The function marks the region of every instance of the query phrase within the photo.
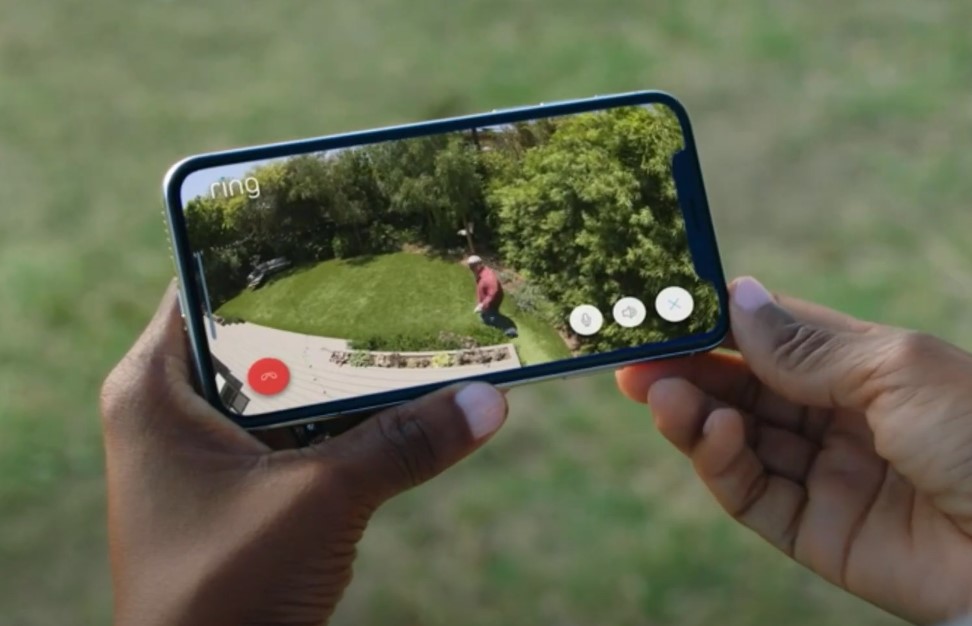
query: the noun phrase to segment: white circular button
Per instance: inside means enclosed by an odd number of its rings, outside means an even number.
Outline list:
[[[663,290],[656,299],[656,310],[659,316],[666,321],[674,323],[682,322],[688,319],[691,315],[694,309],[694,301],[690,293],[684,289],[679,287],[670,287]]]
[[[578,334],[584,336],[590,336],[596,334],[602,329],[604,321],[602,313],[596,307],[589,305],[583,305],[575,308],[570,315],[570,327]]]
[[[620,325],[627,328],[634,328],[643,324],[647,316],[647,310],[643,302],[637,298],[629,297],[619,300],[615,305],[613,311],[613,315],[616,322]]]

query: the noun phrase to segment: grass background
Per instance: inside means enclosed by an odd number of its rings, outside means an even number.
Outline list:
[[[634,0],[471,0],[464,2],[353,0],[271,2],[71,0],[0,0],[0,467],[0,622],[12,625],[106,623],[110,609],[103,513],[102,463],[97,418],[97,386],[147,320],[172,272],[160,215],[160,180],[167,167],[185,154],[543,101],[644,88],[662,88],[681,96],[692,115],[728,273],[756,273],[770,286],[880,320],[927,330],[972,346],[972,210],[972,37],[972,4],[947,0],[774,1]],[[574,383],[551,383],[513,392],[511,423],[482,453],[422,490],[406,495],[383,510],[363,543],[356,578],[334,624],[559,624],[891,625],[897,622],[815,580],[727,521],[693,480],[688,465],[659,440],[644,409],[619,399],[606,375]]]
[[[469,269],[458,261],[449,261],[416,253],[401,252],[370,257],[328,261],[273,277],[259,290],[246,290],[221,306],[217,314],[278,329],[318,336],[362,341],[372,337],[388,338],[393,336],[434,337],[441,331],[463,336],[492,337],[495,344],[508,342],[501,332],[486,334],[480,316],[474,313],[476,302],[476,282]],[[514,341],[521,363],[529,365],[570,357],[570,352],[556,330],[535,316],[520,310],[507,294],[500,311],[514,320],[520,333]]]

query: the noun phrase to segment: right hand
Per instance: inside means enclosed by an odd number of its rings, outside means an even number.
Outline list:
[[[972,355],[927,335],[866,322],[806,302],[769,295],[755,279],[741,279],[732,286],[730,347],[740,354],[717,353],[638,365],[617,372],[620,387],[629,397],[648,404],[663,435],[691,459],[700,478],[730,515],[821,577],[882,608],[917,623],[934,623],[972,612]]]

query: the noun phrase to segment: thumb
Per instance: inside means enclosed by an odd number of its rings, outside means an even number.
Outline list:
[[[835,328],[799,319],[775,300],[771,294],[755,279],[746,277],[735,282],[731,290],[730,314],[735,344],[754,374],[771,389],[792,402],[822,408],[842,408],[865,411],[880,391],[877,384],[887,348],[887,341],[881,341],[875,326],[865,329]]]
[[[415,401],[383,411],[340,437],[314,446],[321,455],[332,458],[339,458],[358,492],[368,494],[377,504],[429,480],[463,459],[489,439],[505,422],[507,407],[505,396],[494,387],[482,382],[446,388]]]

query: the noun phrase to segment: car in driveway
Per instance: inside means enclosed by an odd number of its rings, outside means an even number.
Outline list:
[[[247,288],[252,290],[263,286],[270,277],[290,267],[291,263],[286,257],[280,257],[258,264],[247,277]]]

